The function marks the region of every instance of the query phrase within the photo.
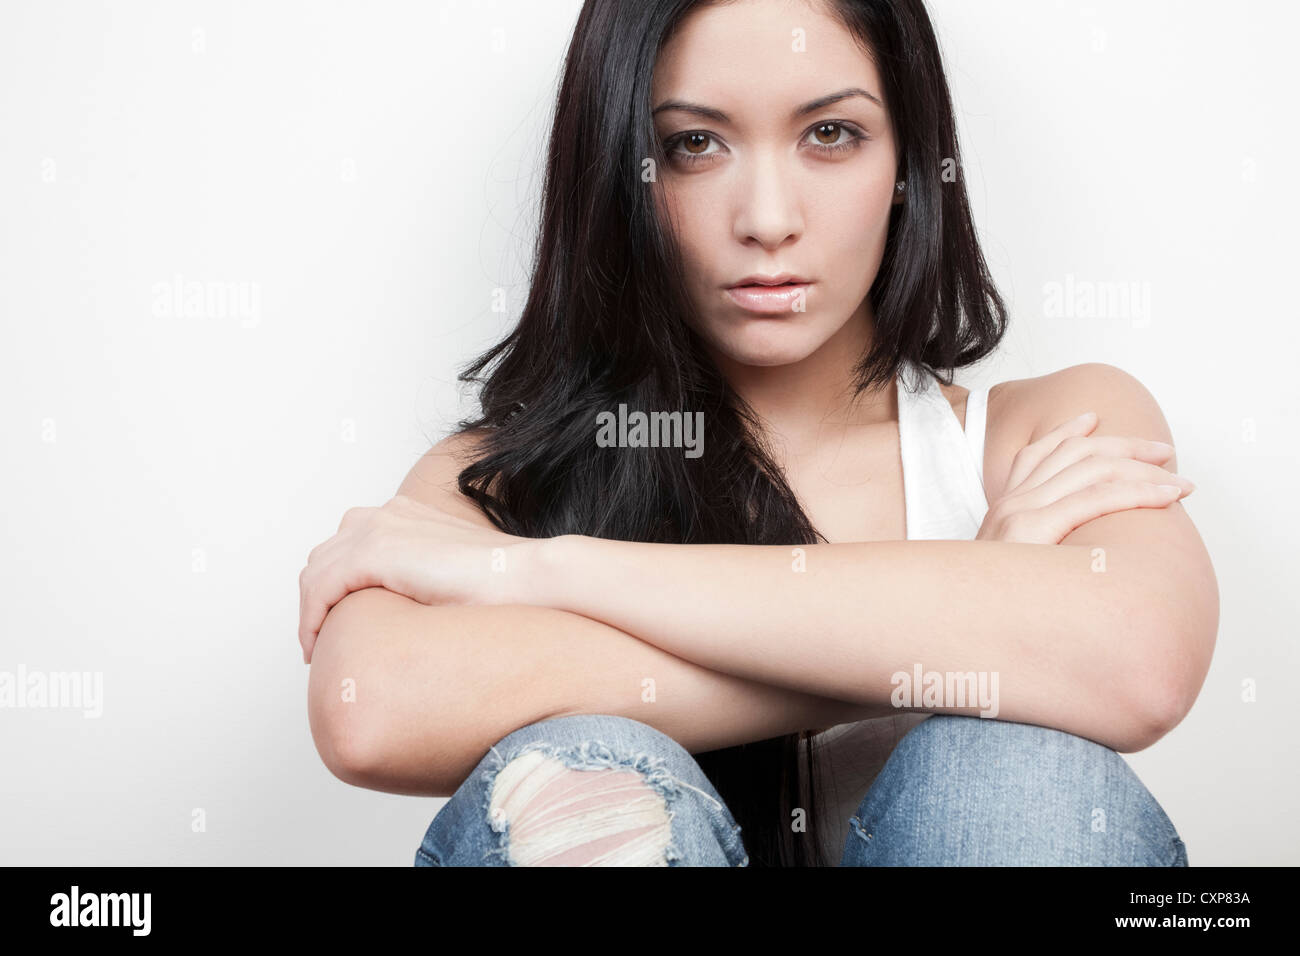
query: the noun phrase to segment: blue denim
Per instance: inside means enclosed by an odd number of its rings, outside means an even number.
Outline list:
[[[573,715],[545,720],[517,729],[494,745],[435,817],[416,852],[415,866],[509,866],[509,821],[493,820],[490,810],[494,779],[505,765],[529,751],[540,751],[574,769],[624,768],[637,771],[648,786],[664,800],[671,825],[671,839],[663,849],[664,866],[747,866],[749,861],[740,836],[740,828],[707,776],[685,749],[672,738],[637,720],[607,715]]]
[[[840,866],[965,866],[1010,865],[1187,866],[1187,851],[1167,815],[1119,754],[1100,744],[1058,730],[985,718],[936,714],[911,729],[897,745],[850,820]],[[638,720],[607,715],[576,715],[541,721],[512,732],[494,746],[431,822],[415,855],[415,866],[510,866],[510,824],[489,814],[495,777],[512,760],[535,749],[573,769],[634,768],[666,805],[672,837],[663,848],[663,866],[748,866],[739,825],[692,756],[673,739]]]
[[[1170,819],[1124,759],[1110,747],[1058,730],[982,717],[939,714],[930,716],[905,734],[872,784],[850,823],[841,866],[959,865],[964,866],[1188,866],[1186,850]]]

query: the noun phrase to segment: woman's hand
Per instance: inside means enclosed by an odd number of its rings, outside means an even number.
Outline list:
[[[1105,514],[1136,508],[1162,508],[1194,490],[1194,483],[1157,465],[1170,459],[1175,451],[1168,443],[1124,436],[1086,437],[1097,427],[1096,413],[1089,412],[1054,429],[1017,452],[1008,480],[1006,493],[990,507],[975,540],[989,540],[1057,544],[1079,526]]]
[[[517,537],[480,524],[400,494],[381,507],[355,507],[345,513],[336,534],[313,549],[300,576],[300,639],[305,661],[309,663],[317,636],[329,610],[351,592],[378,586],[425,604],[517,604],[522,573],[526,575],[521,546],[532,539]]]

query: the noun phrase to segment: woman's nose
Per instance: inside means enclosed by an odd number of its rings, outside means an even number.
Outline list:
[[[801,235],[804,225],[801,206],[791,171],[778,157],[755,157],[749,168],[740,174],[736,191],[733,233],[742,242],[753,240],[768,248],[774,249],[786,242]]]

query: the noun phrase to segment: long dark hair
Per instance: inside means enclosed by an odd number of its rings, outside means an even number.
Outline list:
[[[658,51],[685,15],[702,0],[587,0],[580,13],[566,59],[550,136],[540,223],[528,298],[516,328],[463,369],[459,381],[479,384],[480,415],[459,421],[459,430],[483,430],[474,461],[459,474],[459,486],[503,531],[542,538],[569,533],[650,542],[801,545],[825,541],[803,511],[766,445],[756,417],[723,378],[686,320],[692,313],[675,236],[656,212],[655,184],[642,179],[643,161],[667,162],[652,121],[651,80]],[[883,260],[869,294],[875,317],[874,342],[856,370],[858,392],[892,382],[906,360],[924,367],[951,385],[953,371],[993,352],[1006,328],[1006,313],[979,248],[961,176],[944,175],[960,168],[954,118],[937,43],[922,0],[836,0],[837,15],[875,60],[895,125],[905,202],[893,208]],[[811,730],[695,755],[739,822],[751,865],[827,865],[819,846]],[[704,412],[708,432],[707,455],[689,459],[680,448],[603,448],[595,440],[597,413],[616,410],[621,402],[630,410]],[[792,832],[792,811],[806,810],[807,833]],[[809,774],[799,773],[799,742],[804,741]]]

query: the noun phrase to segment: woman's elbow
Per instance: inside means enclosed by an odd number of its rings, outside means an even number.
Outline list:
[[[1217,634],[1217,605],[1212,614],[1207,614],[1197,625],[1152,642],[1142,652],[1139,663],[1131,668],[1136,681],[1129,687],[1129,710],[1134,730],[1132,745],[1126,752],[1134,752],[1152,746],[1181,723],[1193,707],[1205,680]]]
[[[365,650],[366,633],[384,625],[383,615],[393,615],[395,602],[403,599],[380,587],[350,593],[330,610],[323,623],[313,651],[308,690],[308,714],[311,734],[321,760],[335,777],[353,786],[368,787],[374,765],[379,758],[382,733],[375,715],[359,698],[359,688],[374,686],[364,673],[377,662]]]

